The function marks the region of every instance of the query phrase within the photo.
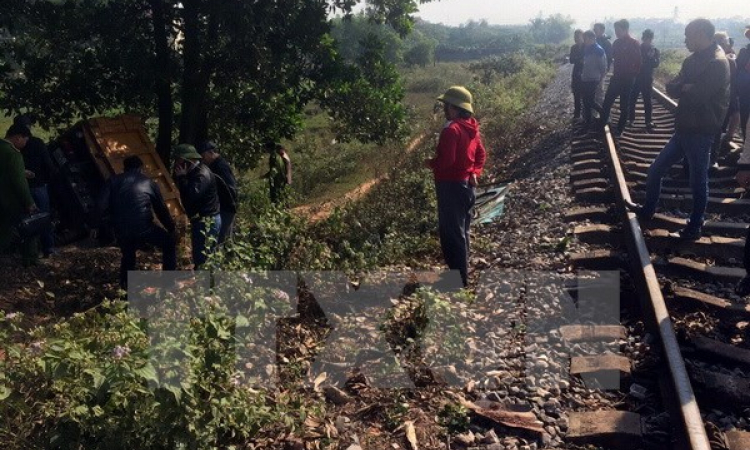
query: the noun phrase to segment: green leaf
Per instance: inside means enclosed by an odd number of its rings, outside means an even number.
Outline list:
[[[2,401],[8,398],[12,394],[12,390],[6,386],[4,385],[0,385],[0,401]]]
[[[159,381],[158,376],[154,367],[151,363],[147,363],[147,364],[137,369],[133,369],[133,374],[146,380],[156,383]]]

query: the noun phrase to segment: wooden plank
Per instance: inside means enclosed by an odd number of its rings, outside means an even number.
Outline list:
[[[612,250],[594,250],[596,251],[571,254],[570,261],[574,267],[592,270],[617,270],[626,267],[624,255],[620,252]]]
[[[750,432],[734,430],[726,433],[725,432],[729,449],[730,450],[746,450],[750,449]]]
[[[723,261],[727,261],[731,259],[738,261],[742,260],[744,253],[744,239],[740,239],[721,237],[701,237],[700,239],[693,241],[682,240],[677,237],[671,236],[669,230],[658,229],[654,230],[652,229],[645,233],[650,250],[669,251],[680,253],[689,253],[718,259]]]
[[[627,336],[627,330],[622,325],[568,325],[560,327],[559,330],[563,339],[568,342],[581,342],[588,341],[607,342],[619,339],[625,339]]]
[[[609,225],[603,224],[593,224],[591,225],[582,225],[574,227],[574,234],[579,241],[589,244],[596,245],[604,245],[606,244],[616,246],[621,245],[622,235],[619,230]]]
[[[603,372],[617,371],[622,374],[627,375],[631,373],[631,368],[629,359],[623,355],[607,354],[587,357],[572,357],[570,371],[571,375],[576,375],[593,374]]]
[[[569,427],[566,438],[570,443],[581,446],[591,445],[604,447],[610,449],[616,449],[631,450],[638,447],[642,439],[641,416],[635,413],[620,411],[597,411],[593,412],[569,412]]]
[[[689,289],[680,287],[675,287],[673,298],[679,301],[686,301],[701,304],[708,307],[720,310],[729,311],[730,313],[739,314],[746,316],[750,316],[750,305],[746,305],[734,304],[725,299]]]
[[[600,159],[586,159],[588,160],[577,161],[573,163],[572,171],[580,171],[592,169],[596,170],[601,171],[607,167]]]
[[[734,283],[738,282],[744,277],[746,273],[744,269],[718,266],[711,266],[684,258],[673,258],[668,261],[667,269],[676,274],[686,276],[694,276],[707,281],[716,281]]]
[[[588,220],[594,222],[605,222],[612,219],[610,207],[585,207],[583,208],[575,208],[566,212],[565,217],[567,222],[580,222]]]
[[[608,188],[595,187],[578,190],[574,192],[575,201],[579,203],[592,203],[596,204],[605,203],[610,203],[614,202],[614,198],[613,191]]]

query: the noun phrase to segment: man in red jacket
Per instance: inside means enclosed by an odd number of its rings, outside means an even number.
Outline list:
[[[636,78],[639,74],[642,62],[640,44],[637,40],[629,35],[629,22],[625,19],[617,21],[614,25],[617,38],[612,47],[612,55],[614,59],[613,71],[602,107],[604,111],[601,121],[603,126],[607,124],[611,108],[618,97],[620,98],[620,115],[617,128],[614,132],[617,136],[623,132],[628,118],[630,97]]]
[[[473,206],[475,201],[474,189],[478,183],[477,179],[481,175],[486,158],[486,152],[479,133],[479,123],[473,116],[472,95],[465,87],[453,86],[437,99],[443,103],[445,116],[447,121],[441,133],[435,157],[424,162],[433,171],[435,180],[438,205],[439,227],[440,241],[445,260],[450,270],[459,270],[464,286],[468,285],[469,232]]]

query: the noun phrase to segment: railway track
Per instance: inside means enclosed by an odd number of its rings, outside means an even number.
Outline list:
[[[735,171],[732,166],[738,155],[739,145],[733,144],[731,152],[711,167],[708,214],[703,237],[695,242],[682,241],[672,234],[685,226],[692,199],[682,167],[676,165],[664,180],[659,212],[652,221],[642,227],[635,215],[624,208],[627,201],[641,202],[645,197],[645,184],[648,167],[673,134],[675,102],[659,91],[654,90],[654,115],[655,129],[648,133],[643,122],[643,111],[639,103],[636,126],[628,126],[621,136],[615,138],[607,126],[603,132],[580,134],[573,140],[571,184],[579,208],[567,214],[578,240],[590,247],[588,251],[571,257],[572,264],[583,269],[626,269],[639,302],[644,334],[630,338],[647,340],[659,379],[658,387],[647,388],[631,380],[620,388],[627,396],[627,412],[619,411],[581,413],[583,422],[589,420],[594,423],[567,437],[583,434],[582,443],[599,443],[595,438],[616,436],[617,440],[630,439],[623,448],[669,448],[699,450],[719,449],[750,450],[750,305],[734,294],[734,286],[745,274],[742,264],[744,241],[750,216],[750,197],[734,180]],[[655,441],[648,435],[664,431],[647,431],[642,424],[662,414],[670,417],[669,438]],[[643,392],[659,390],[661,403],[642,415],[636,415],[643,406]],[[631,332],[635,327],[626,320],[624,330]],[[619,108],[615,104],[612,120],[617,121]],[[636,444],[632,439],[641,439],[642,444]]]

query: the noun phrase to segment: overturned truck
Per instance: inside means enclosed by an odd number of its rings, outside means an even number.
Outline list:
[[[159,187],[170,212],[182,232],[186,227],[187,219],[175,184],[147,134],[142,121],[138,116],[126,115],[110,118],[98,118],[81,121],[48,145],[53,165],[58,173],[50,190],[57,214],[56,221],[56,233],[59,244],[70,243],[85,237],[97,222],[97,202],[104,183],[112,176],[123,172],[123,162],[125,158],[135,155],[140,157],[144,164],[144,173],[155,181]]]

